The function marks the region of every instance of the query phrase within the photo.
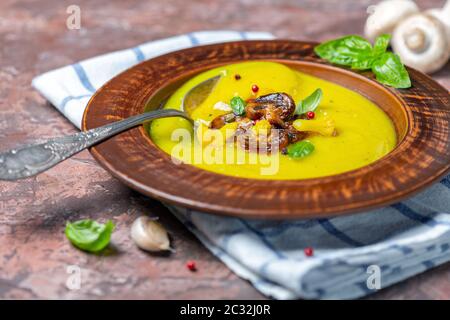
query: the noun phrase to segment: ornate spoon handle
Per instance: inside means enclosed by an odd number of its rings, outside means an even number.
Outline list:
[[[0,180],[16,180],[36,175],[52,167],[75,154],[115,135],[149,120],[166,117],[182,117],[192,122],[186,113],[172,109],[162,109],[141,114],[97,128],[71,135],[52,139],[45,142],[11,150],[4,153],[0,154]]]

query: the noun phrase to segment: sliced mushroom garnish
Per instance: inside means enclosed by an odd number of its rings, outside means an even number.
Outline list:
[[[225,124],[233,122],[236,120],[236,116],[235,114],[231,112],[232,113],[227,113],[219,116],[213,119],[210,124],[209,127],[212,129],[218,129],[222,128]]]
[[[295,104],[292,98],[288,94],[284,93],[274,93],[266,95],[248,101],[245,110],[246,117],[252,120],[264,119],[268,120],[270,124],[281,127],[285,127],[285,121],[289,120],[295,110]]]

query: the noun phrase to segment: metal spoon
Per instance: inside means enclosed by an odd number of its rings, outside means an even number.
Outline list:
[[[145,122],[160,118],[171,117],[181,117],[187,119],[193,124],[193,120],[190,116],[191,112],[208,96],[221,76],[216,76],[200,83],[189,91],[183,98],[182,107],[183,111],[172,109],[161,109],[144,113],[134,116],[93,129],[68,136],[51,139],[45,142],[14,149],[0,154],[0,180],[16,180],[33,176],[45,171],[75,154],[83,150],[99,143],[117,134],[139,125]]]

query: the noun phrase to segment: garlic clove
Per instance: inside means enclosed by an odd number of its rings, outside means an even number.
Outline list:
[[[134,221],[131,228],[131,237],[138,247],[144,250],[153,252],[166,251],[172,251],[168,234],[164,227],[157,221],[153,220],[146,216],[141,216]]]
[[[227,104],[222,101],[218,101],[218,102],[214,104],[213,109],[218,110],[224,111],[226,112],[230,112],[232,111],[231,106]]]
[[[438,19],[428,14],[417,14],[407,18],[398,24],[393,33],[391,43],[394,52],[398,54],[404,64],[424,72],[429,73],[436,71],[446,64],[450,56],[450,43],[447,39],[447,35],[445,27]]]
[[[413,14],[419,12],[419,9],[413,1],[409,0],[386,0],[369,7],[367,11],[370,14],[365,25],[365,35],[369,40],[374,41],[376,37],[386,33],[392,33],[395,27],[400,21]]]

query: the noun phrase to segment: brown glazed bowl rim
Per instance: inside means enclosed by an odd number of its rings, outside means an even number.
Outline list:
[[[125,71],[112,79],[100,88],[90,100],[83,116],[82,129],[87,130],[143,112],[148,107],[147,102],[164,98],[185,80],[200,72],[220,65],[249,60],[267,60],[281,62],[317,76],[329,75],[328,80],[350,88],[382,103],[404,124],[396,126],[400,142],[392,152],[370,165],[351,171],[332,176],[302,180],[262,180],[233,177],[209,172],[190,165],[173,163],[169,155],[158,148],[150,139],[142,126],[132,129],[91,148],[90,152],[105,169],[128,186],[144,194],[167,203],[186,207],[204,212],[246,218],[262,218],[279,219],[324,217],[359,212],[384,206],[397,202],[418,192],[444,176],[450,170],[450,121],[449,92],[428,76],[408,67],[413,86],[409,89],[395,89],[383,86],[376,82],[370,72],[358,72],[333,66],[318,58],[312,50],[317,43],[288,40],[259,40],[230,42],[189,48],[160,56],[143,62]]]

